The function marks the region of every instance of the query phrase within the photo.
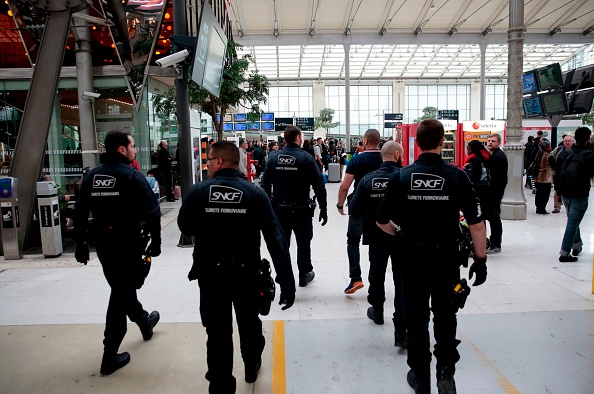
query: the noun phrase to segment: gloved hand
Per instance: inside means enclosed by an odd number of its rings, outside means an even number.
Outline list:
[[[161,238],[153,237],[152,236],[150,244],[147,249],[146,253],[148,256],[155,257],[159,256],[161,253]]]
[[[80,263],[87,265],[88,262],[90,258],[89,254],[89,250],[87,242],[78,242],[76,246],[75,255],[75,259]]]
[[[328,219],[327,208],[325,209],[320,209],[319,220],[321,223],[322,221],[321,225],[324,226],[327,224]]]
[[[280,305],[287,304],[280,309],[284,310],[289,309],[294,304],[295,298],[295,290],[290,291],[286,291],[281,288],[281,292],[279,304]]]
[[[482,285],[486,281],[487,275],[487,265],[486,267],[487,257],[481,258],[477,258],[476,256],[472,258],[474,261],[470,268],[469,273],[469,279],[472,279],[474,273],[476,277],[472,287]]]

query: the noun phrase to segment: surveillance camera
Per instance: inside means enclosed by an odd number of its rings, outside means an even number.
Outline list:
[[[172,66],[181,62],[189,56],[189,53],[187,49],[183,50],[157,60],[156,59],[156,63],[162,68],[165,68],[171,66]]]
[[[86,98],[91,98],[96,99],[100,97],[101,95],[102,94],[93,92],[85,91],[84,91],[83,94],[83,98],[88,97]]]

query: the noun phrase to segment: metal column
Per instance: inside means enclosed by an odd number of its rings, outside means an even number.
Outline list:
[[[347,152],[351,150],[350,131],[350,44],[344,44],[345,68],[345,111],[346,133],[345,137],[346,149]]]
[[[20,213],[23,224],[20,228],[19,239],[22,243],[28,231],[35,204],[36,181],[41,172],[57,88],[64,55],[67,36],[72,12],[87,8],[88,4],[80,0],[47,0],[40,5],[37,0],[32,0],[32,4],[44,10],[49,11],[37,58],[25,107],[17,138],[13,160],[11,167],[11,176],[19,179]]]
[[[507,102],[507,144],[503,147],[508,159],[508,183],[502,203],[501,218],[511,220],[525,220],[527,215],[527,207],[523,189],[523,154],[525,147],[521,144],[522,122],[521,112],[523,61],[523,49],[525,28],[524,23],[524,4],[522,0],[510,0],[509,7],[508,52],[508,79]]]
[[[486,68],[486,54],[487,44],[481,42],[479,45],[481,57],[481,63],[480,86],[480,119],[485,121],[486,94],[486,84],[485,80]]]
[[[190,118],[188,88],[188,74],[186,65],[182,62],[181,66],[182,74],[178,76],[175,82],[176,92],[176,102],[178,126],[178,133],[179,137],[177,158],[179,167],[181,182],[181,197],[183,203],[185,195],[193,184],[192,172],[193,160],[193,150],[190,125]],[[173,27],[176,35],[183,36],[187,36],[185,0],[173,0]],[[192,238],[181,234],[180,240],[178,244],[179,247],[192,247],[193,243]]]
[[[86,96],[84,92],[94,92],[92,64],[91,35],[91,30],[88,22],[75,18],[73,22],[76,35],[76,60],[77,80],[80,126],[79,130],[80,134],[80,142],[82,154],[82,163],[83,167],[95,168],[99,163],[98,156],[98,147],[95,123],[95,113],[94,98]],[[81,12],[81,14],[88,14],[88,9]]]

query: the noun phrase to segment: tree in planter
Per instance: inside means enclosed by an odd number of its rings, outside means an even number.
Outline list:
[[[223,134],[222,128],[223,120],[229,108],[241,106],[249,109],[248,117],[252,118],[257,114],[259,120],[260,109],[259,104],[266,103],[269,90],[269,83],[267,77],[259,74],[258,70],[254,70],[246,77],[247,70],[252,60],[251,55],[244,55],[241,59],[237,58],[237,48],[242,47],[229,39],[227,47],[227,60],[224,66],[220,94],[218,98],[213,95],[192,81],[189,84],[189,97],[190,105],[211,116],[213,124],[220,142]],[[220,120],[217,121],[216,113],[220,113]],[[247,82],[247,89],[243,87]]]
[[[337,127],[341,122],[332,122],[334,113],[334,110],[330,108],[326,108],[319,111],[319,116],[314,119],[314,129],[322,128],[325,129],[327,135],[329,129]]]
[[[428,119],[437,118],[437,108],[429,106],[424,108],[423,107],[422,113],[423,111],[423,115],[417,119],[414,120],[414,123],[419,123],[423,120]]]

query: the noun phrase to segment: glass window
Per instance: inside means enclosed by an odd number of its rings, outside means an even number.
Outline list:
[[[377,128],[382,134],[383,130],[383,113],[392,113],[392,85],[373,86],[359,85],[350,86],[351,109],[350,107],[350,131],[352,136],[358,136],[363,134],[368,128]],[[329,130],[330,135],[340,136],[346,134],[346,123],[345,98],[344,94],[345,90],[345,86],[326,86],[326,106],[335,110],[334,121],[340,121],[340,125],[333,129]],[[390,134],[388,130],[386,135]]]

